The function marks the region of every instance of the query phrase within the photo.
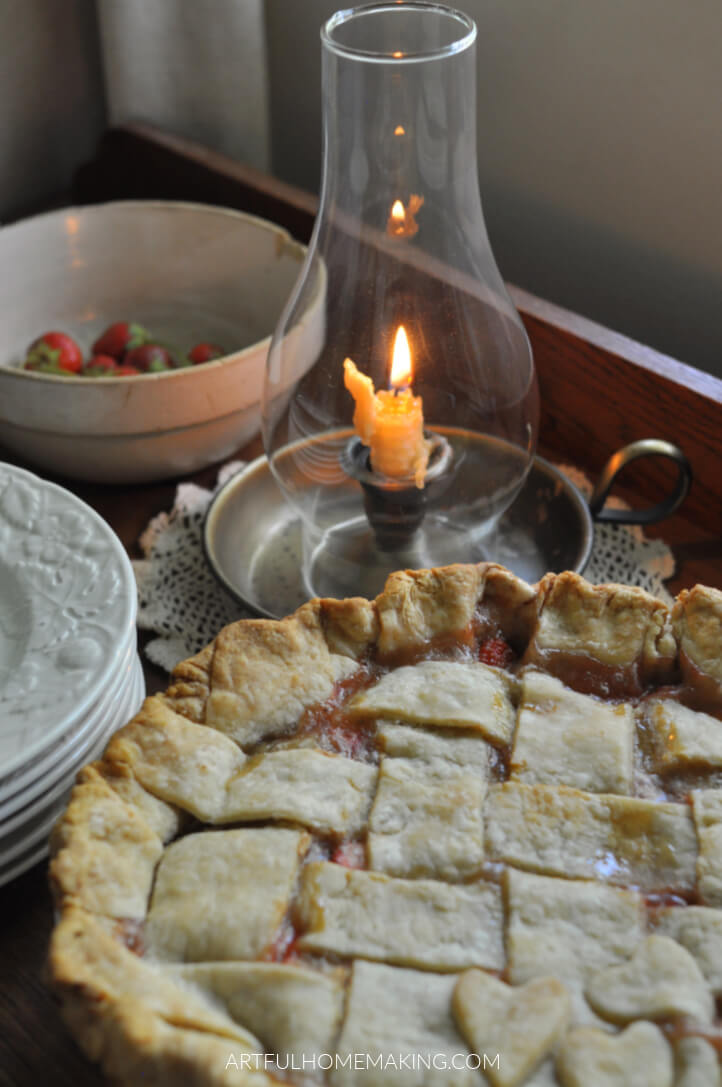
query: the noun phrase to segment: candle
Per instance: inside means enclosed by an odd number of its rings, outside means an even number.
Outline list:
[[[404,326],[399,326],[395,338],[390,376],[391,389],[375,391],[371,378],[361,373],[350,358],[344,359],[344,381],[356,404],[353,420],[354,428],[365,445],[369,446],[371,466],[374,471],[394,479],[408,479],[413,477],[417,487],[423,488],[430,444],[424,439],[423,399],[416,397],[408,386],[412,376],[411,355]]]

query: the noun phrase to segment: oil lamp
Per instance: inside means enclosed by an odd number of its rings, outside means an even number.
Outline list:
[[[475,24],[461,12],[422,1],[372,4],[337,13],[322,28],[324,155],[320,206],[306,261],[271,342],[262,404],[264,444],[274,476],[303,524],[303,580],[310,595],[375,595],[390,571],[493,558],[494,528],[522,486],[535,454],[538,411],[537,387],[529,342],[495,265],[482,216],[476,165]]]

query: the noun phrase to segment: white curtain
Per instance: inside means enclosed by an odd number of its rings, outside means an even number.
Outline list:
[[[109,125],[141,119],[181,136],[189,137],[261,169],[269,168],[269,122],[263,0],[98,0],[98,13],[106,86]]]

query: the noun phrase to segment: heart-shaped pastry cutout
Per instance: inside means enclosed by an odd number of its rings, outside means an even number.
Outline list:
[[[566,1028],[570,1015],[570,997],[564,985],[555,978],[537,978],[520,987],[513,987],[478,969],[472,969],[463,973],[456,985],[452,1000],[452,1008],[459,1030],[475,1054],[499,1055],[498,1067],[490,1062],[483,1071],[494,1087],[515,1087],[522,1084],[554,1046]]]
[[[640,944],[630,959],[622,964],[605,968],[593,975],[586,989],[587,999],[597,1013],[612,1022],[625,1023],[635,1019],[656,1019],[679,1016],[686,1016],[702,1023],[711,1022],[715,1012],[714,997],[696,961],[685,948],[668,937],[660,935],[651,935]]]
[[[671,1049],[660,1029],[649,1022],[637,1022],[616,1036],[596,1029],[583,1027],[572,1030],[563,1041],[558,1054],[556,1070],[562,1087],[673,1087],[673,1061]]]
[[[719,1087],[722,1081],[720,1067],[716,1050],[710,1042],[700,1037],[682,1037],[674,1046],[675,1058],[676,1087]]]

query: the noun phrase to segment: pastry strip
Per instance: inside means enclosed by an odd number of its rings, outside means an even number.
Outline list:
[[[356,960],[353,967],[346,1020],[336,1048],[341,1062],[348,1062],[331,1073],[331,1082],[336,1087],[409,1087],[423,1083],[425,1087],[482,1087],[483,1083],[479,1072],[464,1066],[468,1051],[456,1028],[451,1013],[451,996],[457,979],[456,975],[437,975]],[[362,1067],[354,1069],[354,1054],[362,1056]],[[450,1067],[455,1054],[460,1068]],[[409,1068],[400,1066],[401,1057],[409,1062]]]
[[[504,965],[501,892],[497,885],[484,881],[461,885],[429,880],[411,880],[397,879],[377,873],[346,869],[340,865],[315,861],[304,868],[297,909],[303,931],[298,945],[306,950],[331,952],[346,957],[354,956],[440,971],[448,971],[473,965],[502,970]]]
[[[470,729],[495,742],[503,744],[510,742],[514,730],[515,714],[511,696],[514,689],[514,679],[502,670],[479,663],[451,661],[423,661],[415,665],[400,667],[386,674],[373,686],[364,691],[349,702],[348,711],[353,714],[396,720],[407,723]]]
[[[353,834],[364,826],[377,778],[377,768],[369,764],[307,748],[291,748],[264,753],[249,761],[226,786],[223,809],[216,822],[232,822],[259,819],[294,821],[319,832],[340,835]]]
[[[655,766],[659,772],[664,773],[690,769],[713,770],[722,768],[722,721],[705,713],[697,712],[671,699],[648,700],[644,705],[642,719],[645,730],[650,735]]]
[[[598,1021],[585,1001],[583,993],[588,980],[599,969],[626,961],[645,935],[645,919],[642,897],[636,893],[587,881],[570,881],[534,875],[507,869],[504,884],[508,911],[506,937],[508,977],[515,986],[535,978],[552,976],[562,981],[572,994],[572,1018],[575,1023],[590,1023]]]
[[[266,950],[286,912],[296,878],[300,857],[308,848],[309,836],[299,831],[277,828],[254,828],[193,834],[178,840],[167,849],[159,866],[145,931],[150,953],[160,960],[193,962],[258,958]]]
[[[699,857],[697,863],[698,891],[703,903],[710,906],[722,907],[722,789],[707,789],[692,791],[692,806],[699,844]]]
[[[369,819],[368,851],[370,868],[400,877],[456,880],[478,873],[483,860],[482,804],[486,791],[489,747],[477,736],[440,734],[423,729],[384,724],[378,731],[386,753],[382,755],[378,788]]]
[[[560,787],[526,785],[510,782],[489,788],[485,807],[486,847],[490,857],[531,871],[570,878],[584,878],[638,887],[644,891],[667,890],[691,891],[695,888],[696,835],[688,806],[606,794],[592,794]]]
[[[510,767],[511,779],[529,784],[564,785],[592,792],[628,794],[632,792],[634,720],[629,703],[610,704],[572,690],[555,677],[530,669],[523,676],[519,717]]]

